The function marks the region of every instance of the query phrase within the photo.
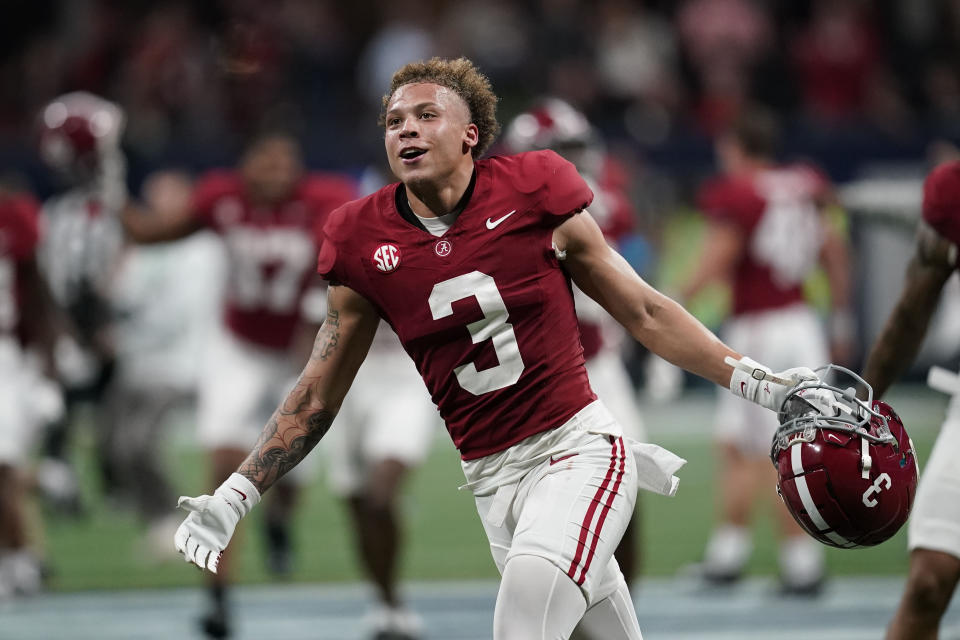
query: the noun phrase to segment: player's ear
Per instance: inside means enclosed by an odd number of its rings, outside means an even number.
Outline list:
[[[469,153],[479,142],[479,131],[477,125],[473,123],[468,123],[464,129],[463,144],[463,153]]]

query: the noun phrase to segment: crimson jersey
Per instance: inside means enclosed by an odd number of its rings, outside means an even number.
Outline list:
[[[733,314],[739,314],[782,307],[804,300],[802,283],[818,263],[824,234],[819,205],[829,187],[824,175],[809,167],[796,165],[757,171],[753,175],[718,179],[705,185],[699,196],[700,207],[708,217],[734,225],[744,235],[745,247],[736,265],[733,286]]]
[[[923,219],[945,238],[954,244],[960,246],[960,162],[951,162],[939,166],[932,171],[925,182],[923,202]]]
[[[551,151],[538,151],[511,156],[496,156],[476,162],[476,183],[469,203],[448,231],[438,238],[402,219],[396,204],[397,183],[334,211],[325,225],[317,270],[329,281],[342,283],[366,297],[392,327],[421,374],[463,459],[473,459],[503,450],[527,437],[559,426],[595,398],[587,380],[569,279],[554,255],[551,242],[554,228],[590,203],[593,194],[572,165]]]
[[[34,256],[40,239],[39,226],[39,203],[29,195],[14,195],[6,198],[0,198],[0,337],[10,336],[16,331],[20,318],[20,293],[18,287],[18,265]]]
[[[285,349],[290,345],[301,316],[301,300],[313,271],[317,249],[317,236],[327,213],[356,196],[356,186],[345,178],[337,176],[311,175],[302,179],[286,202],[274,207],[259,207],[250,202],[241,176],[237,172],[216,171],[208,174],[199,181],[193,196],[193,210],[200,219],[223,237],[228,256],[228,279],[225,300],[225,320],[228,327],[242,339],[274,349]]]

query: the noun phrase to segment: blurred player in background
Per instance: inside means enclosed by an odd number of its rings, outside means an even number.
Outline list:
[[[215,235],[206,231],[172,243],[151,246],[127,245],[113,279],[112,294],[115,371],[106,394],[102,443],[117,475],[118,498],[136,508],[148,531],[138,555],[155,560],[170,559],[169,535],[179,522],[172,523],[168,506],[175,498],[165,465],[161,435],[177,418],[195,415],[196,395],[203,346],[218,323],[223,272],[221,244]],[[172,171],[153,174],[141,188],[147,206],[163,209],[162,194],[190,189],[190,178]]]
[[[307,356],[299,339],[310,319],[303,316],[303,298],[314,276],[317,228],[331,210],[357,195],[354,183],[340,176],[304,173],[298,142],[284,132],[268,131],[251,140],[236,171],[216,170],[200,178],[192,191],[170,182],[155,197],[162,202],[152,212],[130,205],[121,217],[128,237],[143,244],[181,239],[206,227],[221,235],[225,246],[227,276],[223,308],[224,330],[216,331],[206,353],[207,363],[199,389],[199,442],[210,453],[214,480],[222,483],[243,459],[273,404],[288,391],[300,362]],[[290,521],[296,493],[294,483],[285,482],[271,501],[266,516],[269,568],[280,575],[289,571]],[[229,571],[212,576],[210,610],[201,623],[208,636],[221,639],[230,633],[225,592]]]
[[[589,210],[609,243],[616,249],[620,240],[634,231],[636,218],[634,208],[619,176],[622,170],[613,158],[606,153],[599,134],[582,113],[563,100],[551,97],[543,99],[518,116],[507,126],[504,137],[507,149],[512,153],[551,149],[572,163],[595,195]],[[647,438],[642,417],[636,401],[637,394],[623,360],[622,352],[627,336],[625,330],[595,301],[574,286],[574,296],[581,341],[591,386],[623,428],[626,436],[643,443]],[[641,570],[638,546],[640,505],[638,496],[637,505],[614,555],[629,585]]]
[[[57,368],[64,387],[67,409],[62,419],[50,425],[44,446],[44,460],[38,470],[38,484],[52,503],[74,513],[80,508],[78,484],[68,460],[71,428],[76,424],[79,409],[86,404],[93,408],[95,427],[105,423],[98,413],[113,372],[111,281],[123,247],[123,234],[117,216],[126,201],[125,165],[120,146],[125,117],[118,105],[83,91],[60,95],[45,106],[39,116],[41,158],[54,173],[63,190],[43,204],[42,213],[46,230],[38,255],[40,266],[59,307],[66,312],[75,329],[71,337],[62,336],[56,348]],[[112,493],[117,489],[116,472],[104,449],[98,459],[105,492]]]
[[[383,318],[393,327],[422,375],[458,449],[501,578],[493,622],[495,640],[567,639],[578,625],[590,638],[640,640],[641,634],[630,594],[613,554],[632,515],[638,487],[673,495],[682,459],[655,445],[623,440],[621,427],[590,389],[570,286],[571,278],[653,352],[770,409],[778,405],[795,382],[817,376],[805,368],[784,372],[777,383],[765,368],[725,346],[677,304],[648,286],[608,244],[586,208],[594,196],[573,165],[550,150],[479,159],[497,135],[496,100],[488,80],[465,58],[407,64],[394,75],[383,105],[385,151],[398,183],[335,210],[324,225],[317,270],[329,281],[327,316],[296,386],[268,421],[250,455],[212,495],[180,499],[188,514],[174,541],[187,560],[214,572],[239,520],[258,503],[263,492],[303,460],[328,431]],[[431,233],[422,218],[447,228]],[[814,400],[824,403],[836,401],[829,393]]]
[[[403,540],[400,500],[401,492],[411,472],[424,461],[442,423],[413,364],[403,351],[395,335],[384,325],[378,329],[367,358],[359,371],[338,415],[343,427],[330,435],[327,445],[330,487],[333,493],[345,500],[356,532],[355,541],[363,570],[374,586],[377,603],[367,618],[375,640],[414,640],[420,637],[422,626],[419,616],[405,605],[398,587],[398,572]]]
[[[778,130],[773,114],[760,108],[744,112],[715,144],[722,175],[706,184],[699,195],[700,205],[708,220],[705,245],[693,275],[678,299],[687,301],[709,283],[728,283],[732,290],[732,312],[722,335],[732,348],[753,354],[775,368],[797,363],[812,367],[849,360],[852,324],[849,306],[849,265],[846,241],[825,218],[824,207],[830,203],[831,189],[823,174],[806,165],[776,165]],[[779,556],[780,578],[786,593],[816,593],[824,578],[824,549],[802,531],[771,490],[776,478],[769,459],[770,443],[778,423],[775,415],[721,393],[716,418],[716,432],[719,448],[718,521],[705,550],[703,574],[707,581],[725,583],[741,577],[752,549],[750,522],[758,497],[773,502],[781,537]],[[805,302],[803,283],[818,265],[823,266],[830,284],[833,342],[829,344],[816,311]]]
[[[14,595],[29,595],[41,589],[40,550],[35,535],[38,524],[30,521],[27,506],[27,478],[33,446],[45,419],[55,416],[63,410],[60,389],[49,380],[55,373],[53,350],[56,338],[66,329],[37,264],[36,253],[40,240],[39,205],[35,198],[5,180],[0,180],[0,602]],[[35,366],[28,363],[28,355],[22,347],[21,340],[40,356]]]
[[[960,486],[957,481],[957,455],[960,451],[960,378],[957,378],[946,417],[923,473],[908,526],[909,572],[900,605],[887,631],[887,640],[931,640],[938,637],[938,628],[960,578]],[[928,177],[924,186],[922,218],[917,232],[914,252],[907,267],[903,290],[885,326],[869,354],[863,376],[879,398],[902,375],[917,355],[945,284],[957,270],[960,247],[960,160],[939,165]]]

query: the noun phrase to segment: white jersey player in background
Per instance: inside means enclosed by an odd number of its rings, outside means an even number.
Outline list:
[[[174,497],[164,458],[166,437],[179,422],[193,421],[196,410],[198,378],[204,348],[217,324],[224,273],[222,245],[212,233],[201,233],[176,242],[152,246],[127,246],[113,278],[112,305],[115,317],[113,336],[115,371],[106,394],[103,444],[117,474],[119,498],[135,507],[147,528],[145,543],[136,551],[149,560],[170,559],[169,536],[179,522],[172,522],[167,505]],[[173,181],[189,186],[189,177],[173,172],[152,174],[141,188],[146,202],[162,208],[156,195],[171,191],[164,184]]]
[[[120,148],[125,118],[121,109],[113,103],[87,92],[73,92],[55,98],[39,113],[39,149],[41,158],[54,173],[63,190],[43,203],[42,216],[46,231],[38,251],[38,263],[59,307],[64,310],[75,328],[72,337],[61,337],[56,349],[57,365],[66,398],[66,414],[49,426],[44,445],[44,460],[38,470],[38,484],[55,505],[75,513],[81,508],[77,481],[69,462],[70,431],[77,425],[78,410],[86,405],[92,407],[95,427],[106,424],[99,413],[114,366],[111,296],[112,279],[123,247],[123,233],[116,215],[126,201],[125,164]],[[98,461],[103,489],[110,494],[118,488],[115,465],[102,448]]]
[[[846,240],[825,220],[824,209],[830,199],[830,186],[821,173],[806,165],[775,165],[778,130],[773,114],[759,108],[745,112],[717,141],[716,149],[723,175],[705,184],[700,195],[700,205],[708,220],[705,245],[693,275],[678,297],[680,301],[688,300],[709,283],[721,281],[732,287],[732,311],[721,335],[732,348],[753,354],[774,368],[795,363],[811,367],[849,360],[852,317],[849,307],[849,272]],[[752,550],[751,518],[758,498],[772,501],[781,538],[779,554],[780,578],[784,593],[809,594],[819,591],[825,572],[823,547],[803,532],[770,489],[776,478],[769,459],[770,443],[778,424],[776,416],[727,395],[719,394],[715,426],[719,450],[718,521],[706,548],[702,575],[715,584],[733,581],[741,577]],[[830,284],[833,340],[830,344],[816,311],[805,301],[803,284],[816,267],[823,266]]]

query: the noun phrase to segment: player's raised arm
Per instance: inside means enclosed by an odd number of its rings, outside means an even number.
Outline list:
[[[881,333],[870,352],[864,370],[863,377],[873,388],[876,397],[881,397],[889,387],[915,359],[940,296],[942,288],[957,265],[956,246],[944,238],[925,222],[921,222],[917,232],[914,253],[907,268],[902,292]]]
[[[849,245],[842,232],[829,223],[825,221],[825,235],[818,259],[827,277],[830,291],[830,318],[829,333],[832,361],[841,364],[849,364],[853,354],[854,318],[851,308],[851,298],[852,282]]]
[[[203,227],[202,220],[193,214],[191,202],[192,185],[186,177],[174,171],[162,171],[154,174],[145,182],[143,190],[143,203],[139,204],[129,199],[120,214],[120,221],[127,236],[136,243],[148,244],[172,241],[186,237]]]
[[[727,355],[739,360],[740,355],[728,347],[679,304],[646,283],[620,255],[609,247],[595,221],[586,211],[572,217],[556,229],[554,239],[558,252],[565,253],[562,264],[580,288],[599,303],[639,341],[653,352],[676,365],[721,385],[728,385],[731,375],[731,367],[723,362]]]
[[[743,249],[745,238],[731,222],[720,220],[709,220],[705,236],[710,239],[704,246],[696,269],[691,277],[681,289],[679,299],[687,302],[708,285],[717,282],[728,285],[732,282],[734,269]]]
[[[558,257],[578,287],[600,304],[640,342],[657,355],[682,368],[730,389],[733,393],[776,411],[791,387],[805,378],[817,378],[813,372],[806,368],[792,369],[776,376],[790,381],[790,385],[779,384],[768,377],[769,369],[737,353],[721,341],[678,303],[646,283],[623,258],[606,243],[598,226],[587,211],[570,218],[555,230],[553,238]],[[728,358],[739,361],[738,366],[733,368],[726,362]]]
[[[363,297],[345,286],[331,285],[328,291],[327,317],[317,335],[311,355],[296,384],[265,426],[254,448],[235,473],[211,495],[195,498],[181,497],[179,506],[190,512],[174,538],[177,550],[184,554],[186,560],[215,572],[220,554],[231,538],[237,523],[257,503],[264,492],[305,457],[328,431],[355,376],[368,351],[379,323],[379,317],[374,307]]]

